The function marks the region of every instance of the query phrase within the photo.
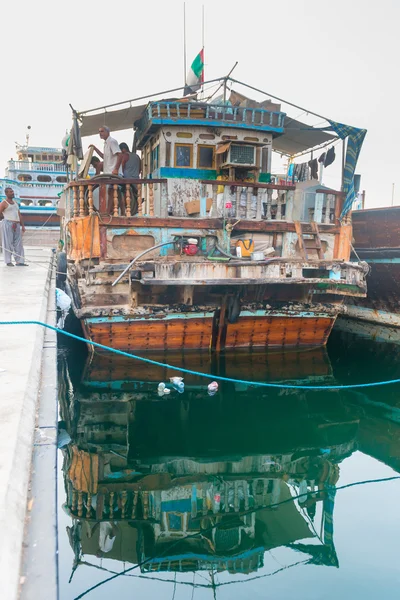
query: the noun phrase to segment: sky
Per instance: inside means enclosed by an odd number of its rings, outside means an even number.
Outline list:
[[[394,204],[400,204],[400,181],[396,141],[400,138],[400,121],[397,117],[400,4],[399,0],[382,0],[368,3],[363,0],[335,0],[329,3],[318,0],[285,0],[281,3],[268,1],[226,2],[219,0],[203,0],[205,11],[205,80],[226,75],[238,60],[234,74],[236,78],[323,116],[368,130],[357,168],[362,177],[361,188],[366,190],[367,207],[391,205],[394,182]],[[8,159],[15,156],[15,142],[24,143],[27,125],[31,126],[30,144],[40,146],[60,146],[64,133],[71,125],[70,103],[79,111],[179,86],[183,81],[183,2],[174,0],[165,1],[112,3],[103,1],[72,0],[62,3],[20,0],[2,6],[2,47],[0,62],[3,83],[0,158],[0,174]],[[202,47],[201,2],[186,0],[187,61],[188,65]],[[325,170],[324,185],[339,188],[340,159],[335,165]],[[116,139],[130,142],[129,133],[118,134]],[[293,107],[287,114],[296,118],[302,112]],[[249,91],[249,96],[261,101],[265,97]],[[321,121],[314,117],[313,124]]]

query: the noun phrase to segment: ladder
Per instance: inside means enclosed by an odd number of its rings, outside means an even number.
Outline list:
[[[303,232],[302,223],[299,221],[294,221],[295,228],[298,238],[300,253],[304,259],[309,260],[308,251],[310,251],[317,254],[318,258],[322,260],[324,258],[318,226],[316,222],[312,221],[310,224],[311,228],[311,232]]]

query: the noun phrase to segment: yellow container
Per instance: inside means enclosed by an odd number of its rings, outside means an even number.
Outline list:
[[[241,239],[236,242],[236,248],[240,248],[240,251],[241,257],[250,257],[252,253],[254,250],[254,244],[253,240],[249,239],[247,239],[241,240]]]

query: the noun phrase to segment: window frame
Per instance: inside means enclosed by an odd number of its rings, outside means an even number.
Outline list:
[[[177,168],[193,168],[193,144],[185,143],[175,142],[174,147],[174,167]],[[177,164],[177,151],[178,147],[188,147],[190,150],[190,164],[188,165],[182,166]]]
[[[198,144],[197,147],[197,167],[198,169],[202,169],[215,170],[215,146],[210,144]],[[210,167],[202,166],[200,164],[200,149],[203,148],[212,149],[212,163]]]

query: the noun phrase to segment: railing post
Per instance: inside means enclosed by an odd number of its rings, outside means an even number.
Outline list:
[[[78,199],[78,190],[77,186],[74,186],[73,189],[73,215],[74,217],[78,217],[79,216]]]
[[[276,216],[276,220],[281,220],[282,218],[282,213],[281,198],[278,191],[277,204],[277,209]]]
[[[89,211],[89,215],[93,215],[94,214],[93,199],[93,187],[94,186],[90,185],[88,187],[88,199]]]
[[[272,216],[271,214],[272,198],[272,193],[273,193],[272,189],[267,189],[267,207],[266,216],[267,220],[271,220]]]
[[[119,185],[115,184],[113,186],[113,216],[118,216],[118,186]]]
[[[252,192],[250,187],[248,187],[247,190],[246,209],[246,218],[249,219],[251,214],[251,208]]]
[[[85,215],[84,196],[84,187],[85,186],[81,185],[79,187],[79,215],[82,217],[86,216]]]
[[[261,220],[262,212],[262,191],[260,188],[256,188],[256,218],[257,220]]]
[[[138,215],[141,216],[142,216],[142,185],[140,184],[138,184],[137,188],[137,192],[138,210]]]
[[[160,216],[165,219],[168,215],[168,186],[167,182],[162,182],[160,186],[161,194],[161,199]]]
[[[154,196],[153,183],[150,183],[149,186],[149,214],[150,216],[154,216]]]
[[[217,195],[218,186],[217,185],[213,185],[212,188],[213,192],[212,201],[212,213],[213,217],[217,217],[218,215]]]
[[[236,218],[240,218],[240,204],[242,189],[241,187],[237,187],[236,190]]]
[[[131,215],[131,203],[130,188],[130,184],[126,184],[126,189],[125,204],[125,208],[126,216],[130,217]]]

